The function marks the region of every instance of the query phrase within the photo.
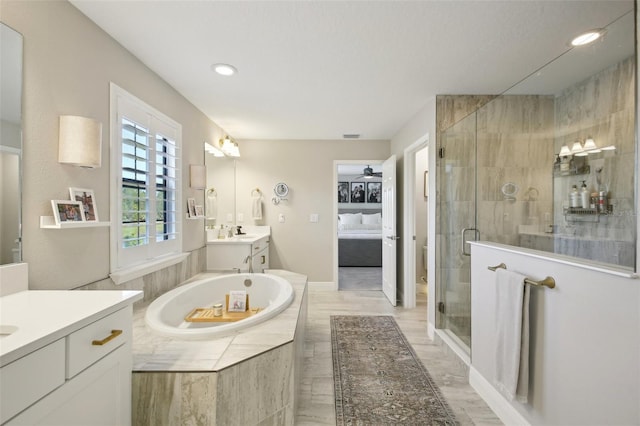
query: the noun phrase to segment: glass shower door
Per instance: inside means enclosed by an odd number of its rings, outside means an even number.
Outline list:
[[[464,242],[475,240],[477,236],[476,223],[477,219],[476,192],[476,151],[477,147],[476,134],[476,113],[473,113],[440,134],[441,145],[438,154],[438,184],[439,188],[438,219],[438,239],[439,249],[437,253],[437,306],[436,327],[444,330],[465,349],[469,351],[471,340],[471,307],[470,246]]]

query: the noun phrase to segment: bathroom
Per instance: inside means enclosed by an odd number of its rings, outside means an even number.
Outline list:
[[[33,289],[73,289],[90,283],[94,289],[109,285],[109,228],[93,228],[66,232],[44,231],[39,227],[38,218],[49,213],[51,199],[65,197],[69,186],[93,187],[98,197],[100,216],[106,219],[110,216],[108,160],[99,169],[84,169],[62,166],[56,162],[57,147],[55,138],[58,116],[64,113],[108,118],[108,81],[119,82],[155,104],[167,105],[167,113],[184,124],[183,139],[190,142],[183,151],[184,164],[204,164],[202,142],[220,140],[225,133],[109,37],[100,31],[69,3],[8,5],[3,1],[1,19],[20,31],[32,45],[25,52],[25,101],[24,166],[22,213],[23,259],[30,263],[29,274]],[[318,193],[333,197],[331,163],[337,159],[386,159],[392,154],[402,154],[402,149],[426,133],[436,134],[436,99],[432,99],[394,140],[353,140],[347,146],[337,141],[270,141],[244,140],[239,144],[243,157],[235,165],[239,180],[227,187],[235,189],[237,213],[243,213],[245,223],[249,226],[251,191],[258,186],[265,195],[263,224],[271,226],[274,249],[270,254],[272,266],[288,270],[303,270],[312,282],[322,284],[331,282],[331,253],[323,248],[332,246],[326,221],[332,216],[331,206]],[[631,341],[630,354],[620,361],[615,350],[606,351],[603,363],[619,365],[612,371],[619,378],[618,369],[631,371],[628,376],[638,375],[629,358],[637,358],[637,335],[627,329],[613,337],[610,331],[616,324],[637,323],[638,290],[635,281],[626,276],[612,276],[593,271],[580,282],[592,303],[586,313],[600,319],[593,333],[595,341],[604,335],[606,345],[614,348]],[[161,271],[133,278],[117,289],[144,289],[146,301],[152,299],[179,281],[183,281],[205,268],[203,220],[188,220],[183,223],[183,251],[190,254],[187,259]],[[110,70],[89,66],[83,69],[54,58],[58,55],[76,55],[88,64],[103,63],[107,57],[121,62],[123,67]],[[542,275],[569,276],[576,272],[569,266],[538,258],[536,266]],[[273,186],[282,180],[290,186],[290,200],[273,207],[271,200]],[[508,258],[496,260],[531,273],[531,258],[508,252]],[[429,271],[429,294],[436,294],[436,242],[434,237],[429,252],[433,254]],[[437,326],[435,300],[430,300],[428,311],[431,335]],[[204,204],[204,192],[190,189],[185,183],[185,197],[194,197]],[[430,170],[436,170],[436,143],[429,145]],[[636,382],[608,384],[632,389],[630,395],[638,395]],[[538,208],[543,214],[545,191],[539,187]],[[557,140],[550,155],[557,154],[565,141]],[[598,316],[604,306],[615,306],[612,319],[608,311]],[[309,162],[287,162],[282,158],[310,158]],[[601,350],[594,342],[586,346],[593,354]],[[554,224],[563,212],[555,208],[552,212]],[[78,43],[77,34],[86,34],[87,43]],[[318,214],[319,223],[308,222],[310,214]],[[103,142],[103,157],[108,158],[108,144]],[[608,291],[602,295],[601,282],[606,282]],[[436,235],[436,229],[430,224],[429,235]],[[436,193],[436,182],[432,179],[432,194]],[[428,216],[436,218],[435,205]],[[280,214],[284,215],[285,223],[277,221]],[[520,185],[520,196],[528,189]],[[539,225],[544,225],[544,217],[541,213]],[[73,52],[61,46],[73,46]],[[564,333],[558,340],[567,341]]]

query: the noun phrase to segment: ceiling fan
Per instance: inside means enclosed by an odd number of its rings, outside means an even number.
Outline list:
[[[372,168],[368,165],[363,170],[363,174],[357,177],[357,178],[361,178],[370,179],[376,177],[382,177],[382,172],[374,172]]]

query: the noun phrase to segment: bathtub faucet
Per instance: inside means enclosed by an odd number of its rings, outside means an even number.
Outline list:
[[[245,258],[244,263],[248,263],[249,267],[249,273],[253,273],[253,270],[252,259],[251,255],[249,255]]]

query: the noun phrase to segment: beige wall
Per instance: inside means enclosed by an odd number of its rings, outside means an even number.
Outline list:
[[[263,220],[257,224],[271,226],[270,267],[290,270],[307,275],[310,282],[333,282],[333,209],[336,190],[333,184],[334,160],[383,160],[389,157],[389,140],[285,140],[241,140],[239,144],[242,156],[236,161],[236,208],[238,214],[243,213],[245,225],[255,224],[251,219],[251,191],[257,187],[264,193]],[[274,184],[284,181],[290,187],[288,199],[275,206],[272,202]],[[318,223],[311,223],[308,216],[313,213],[320,215]],[[280,223],[278,219],[279,214],[285,215],[285,223]]]
[[[429,139],[427,150],[428,150],[429,170],[435,170],[436,138],[436,107],[435,98],[431,98],[420,111],[409,120],[394,136],[391,141],[391,154],[396,156],[397,178],[397,201],[398,235],[402,236],[404,232],[403,218],[405,213],[403,205],[404,201],[403,187],[404,183],[404,150],[428,134]],[[398,245],[397,267],[398,291],[401,298],[404,298],[403,288],[404,274],[404,252],[402,243]],[[435,265],[432,254],[428,271],[428,293],[435,296]],[[428,204],[429,213],[428,234],[435,235],[435,201]],[[435,324],[434,305],[436,297],[428,297],[429,306],[427,310],[430,324]],[[433,177],[429,180],[430,194],[435,194],[435,180]],[[435,253],[434,239],[432,237],[429,241],[429,253]],[[435,200],[434,195],[430,199]]]
[[[171,87],[66,1],[35,2],[4,0],[0,4],[0,19],[24,36],[24,69],[23,116],[24,121],[23,258],[29,265],[30,289],[60,289],[73,288],[106,278],[109,273],[109,228],[97,228],[62,230],[44,230],[39,228],[39,216],[51,214],[50,199],[67,199],[69,186],[91,188],[95,190],[100,219],[108,221],[110,214],[109,191],[109,83],[113,82],[182,124],[183,162],[186,171],[190,163],[203,164],[202,141],[217,140],[222,132],[219,128]],[[90,117],[103,122],[102,168],[90,170],[59,164],[57,160],[58,117],[65,114]],[[201,221],[184,221],[183,251],[191,251],[205,245]],[[188,189],[188,173],[184,173],[184,197],[196,197],[202,204],[204,193]]]

